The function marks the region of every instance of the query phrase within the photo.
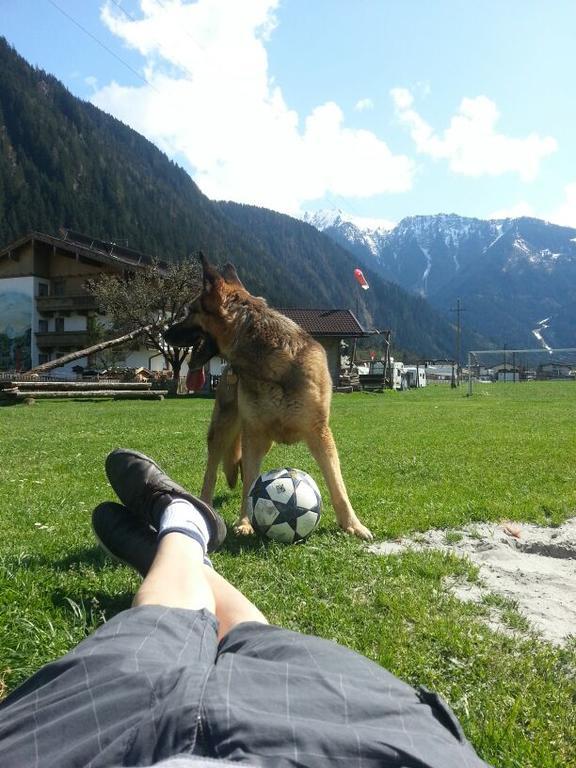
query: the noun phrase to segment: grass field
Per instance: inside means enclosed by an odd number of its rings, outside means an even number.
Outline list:
[[[525,631],[520,638],[492,632],[482,621],[492,606],[459,603],[443,585],[446,577],[478,578],[472,565],[437,553],[413,553],[378,558],[336,528],[325,485],[303,446],[275,446],[264,467],[295,466],[311,472],[318,481],[326,503],[320,527],[306,545],[287,547],[231,536],[214,558],[215,566],[249,595],[273,622],[337,640],[371,657],[412,684],[423,684],[446,697],[461,720],[467,734],[483,758],[501,768],[544,768],[576,766],[576,641],[557,649]],[[107,618],[128,607],[138,580],[127,568],[111,563],[94,547],[89,514],[97,503],[112,496],[103,471],[104,456],[119,444],[149,453],[176,479],[198,493],[205,459],[205,436],[212,404],[206,400],[169,400],[162,402],[49,402],[0,408],[0,697],[45,662],[66,651]],[[403,393],[337,395],[334,399],[332,423],[350,496],[358,514],[380,540],[434,527],[451,529],[467,522],[510,519],[557,525],[576,511],[576,385],[569,383],[529,383],[478,386],[472,399],[463,390],[435,387]],[[230,525],[238,509],[240,490],[229,491],[220,478],[216,502]],[[523,626],[512,604],[501,615],[512,626]]]

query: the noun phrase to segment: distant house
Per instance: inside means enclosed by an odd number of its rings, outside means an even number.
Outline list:
[[[133,250],[65,230],[60,238],[34,232],[0,249],[0,370],[25,370],[89,346],[91,342],[91,330],[99,316],[98,308],[94,298],[84,287],[87,280],[103,273],[112,274],[133,272],[152,262],[150,257]],[[142,346],[131,349],[126,353],[124,364],[130,367],[161,370],[164,359]],[[75,367],[93,365],[92,361],[83,358],[55,370],[60,374],[72,374]]]
[[[509,382],[520,381],[523,376],[523,372],[521,368],[512,364],[503,362],[493,366],[489,369],[490,377],[494,380],[501,382]]]
[[[435,383],[450,383],[454,375],[454,365],[445,363],[429,363],[426,367],[426,375],[428,383],[432,382]]]
[[[574,378],[574,370],[576,370],[576,364],[561,363],[555,362],[549,362],[538,366],[536,372],[536,378],[539,380],[562,379],[570,379]]]

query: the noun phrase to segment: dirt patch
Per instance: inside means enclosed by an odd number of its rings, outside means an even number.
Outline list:
[[[576,636],[576,518],[572,518],[559,527],[547,528],[529,524],[509,523],[472,525],[462,529],[442,530],[431,530],[408,539],[371,545],[370,550],[377,554],[399,554],[409,548],[415,550],[435,549],[468,558],[479,567],[481,586],[464,583],[450,583],[450,588],[459,599],[480,602],[489,594],[495,594],[515,602],[518,610],[544,639],[560,645],[571,635]]]

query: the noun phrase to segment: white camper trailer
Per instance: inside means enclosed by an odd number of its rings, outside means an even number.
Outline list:
[[[393,389],[401,391],[408,389],[408,381],[404,364],[391,358],[391,380]]]
[[[404,368],[409,388],[418,388],[425,387],[427,384],[426,369],[424,365],[413,365],[409,366],[405,366]]]

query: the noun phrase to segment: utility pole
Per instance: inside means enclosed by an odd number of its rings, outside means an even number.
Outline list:
[[[461,346],[461,329],[462,331],[461,316],[462,312],[467,311],[461,305],[461,301],[458,297],[456,308],[450,308],[450,312],[456,312],[456,381],[456,385],[459,386],[460,380],[460,368]]]

